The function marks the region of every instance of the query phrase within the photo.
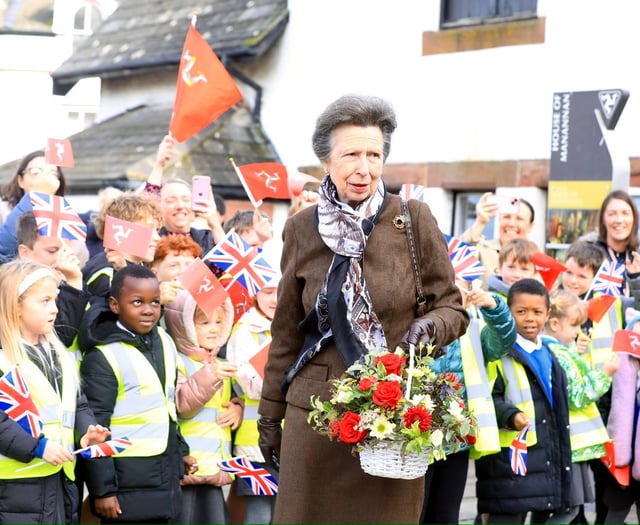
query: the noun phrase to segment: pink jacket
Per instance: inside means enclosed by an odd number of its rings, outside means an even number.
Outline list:
[[[174,340],[179,352],[198,362],[213,363],[218,352],[213,353],[198,346],[194,322],[196,303],[186,290],[181,290],[174,301],[165,305],[165,321],[167,330]],[[209,367],[204,366],[188,378],[179,372],[175,398],[178,415],[186,418],[191,417],[203,407],[222,385]],[[219,486],[228,484],[231,480],[226,473],[222,472],[214,476],[204,476],[190,475],[183,478],[182,484],[211,484]],[[219,344],[224,344],[228,338],[233,324],[233,307],[229,298],[223,305],[224,315]],[[243,405],[242,399],[235,397],[229,401]]]
[[[636,393],[640,370],[640,361],[635,357],[629,354],[620,352],[619,356],[621,362],[620,367],[613,377],[611,410],[609,415],[607,428],[609,435],[614,441],[616,466],[621,467],[631,465],[631,476],[636,480],[640,480],[640,419],[636,424],[635,432],[636,436],[635,443],[633,439],[634,431],[633,417],[636,407]],[[631,463],[632,454],[635,460]]]

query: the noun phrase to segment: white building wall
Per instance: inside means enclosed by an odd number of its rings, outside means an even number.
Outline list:
[[[310,146],[310,138],[316,116],[332,100],[344,93],[355,92],[375,94],[389,99],[395,106],[399,122],[388,163],[439,161],[534,159],[549,158],[551,104],[553,91],[626,88],[632,94],[616,129],[627,138],[630,156],[640,156],[640,143],[635,139],[640,133],[640,79],[629,57],[637,45],[635,27],[640,14],[640,3],[633,0],[539,0],[538,15],[546,17],[546,40],[544,44],[516,46],[456,53],[422,56],[422,32],[438,28],[440,0],[406,0],[394,4],[384,0],[289,0],[291,16],[284,36],[267,60],[244,68],[264,89],[262,120],[285,162],[296,167],[317,163]]]

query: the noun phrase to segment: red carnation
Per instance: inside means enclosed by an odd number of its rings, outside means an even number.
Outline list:
[[[404,418],[404,423],[407,428],[411,428],[414,422],[418,421],[420,431],[423,432],[427,431],[430,427],[432,422],[432,417],[426,408],[419,406],[415,406],[406,411]]]
[[[384,381],[378,382],[372,397],[373,402],[378,406],[396,408],[402,396],[402,391],[400,385],[397,381]]]
[[[476,442],[476,436],[472,435],[473,434],[468,434],[465,438],[467,443],[470,445],[474,445]]]
[[[374,366],[377,366],[381,362],[386,371],[387,375],[393,374],[400,375],[400,371],[402,366],[406,361],[406,356],[400,356],[393,353],[389,353],[381,356],[376,357],[374,361]]]
[[[358,443],[364,439],[368,435],[368,430],[363,431],[358,429],[361,419],[359,415],[353,412],[347,411],[342,420],[337,423],[337,425],[339,432],[339,439],[345,443]]]
[[[365,378],[361,378],[358,385],[358,389],[362,391],[367,391],[371,389],[374,385],[376,381],[374,378],[368,377],[363,377]]]

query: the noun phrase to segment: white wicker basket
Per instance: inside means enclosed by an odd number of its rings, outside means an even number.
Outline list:
[[[380,443],[373,445],[365,444],[363,449],[359,454],[361,467],[365,473],[375,476],[382,477],[400,479],[414,479],[425,475],[428,465],[428,450],[424,450],[419,454],[412,452],[406,452],[402,453],[402,443],[390,441],[387,443]]]

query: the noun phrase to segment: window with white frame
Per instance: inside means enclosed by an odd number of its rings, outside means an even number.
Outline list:
[[[460,236],[472,226],[476,219],[476,204],[485,192],[481,191],[479,192],[457,192],[455,196],[455,202],[453,222],[453,236]],[[491,218],[489,222],[483,230],[483,235],[490,240],[494,237],[494,218]]]
[[[445,28],[469,25],[476,25],[495,22],[533,18],[537,17],[537,0],[441,0],[441,27]]]

